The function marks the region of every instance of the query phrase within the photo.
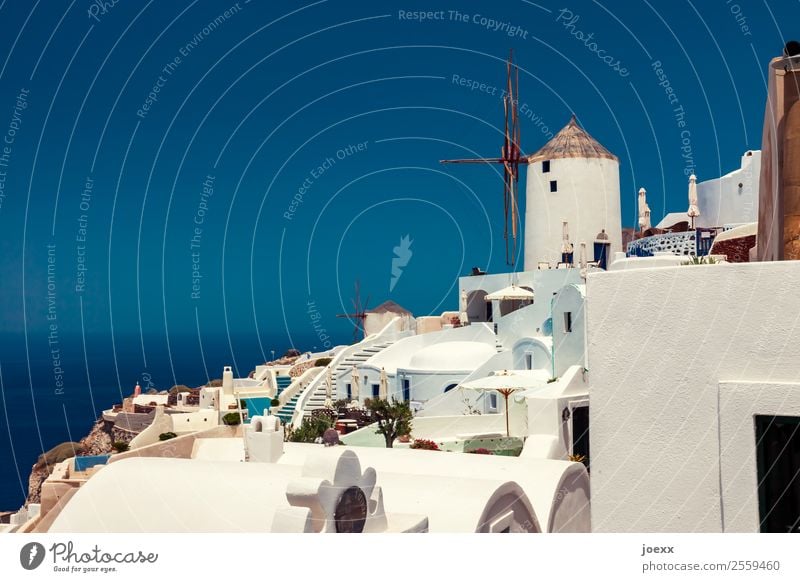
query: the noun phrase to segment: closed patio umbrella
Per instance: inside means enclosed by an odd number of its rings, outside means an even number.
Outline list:
[[[638,225],[641,232],[651,228],[651,224],[650,220],[651,212],[646,200],[646,192],[645,188],[640,188],[638,195]]]
[[[388,399],[388,377],[386,372],[384,368],[382,368],[381,371],[379,385],[379,399],[386,400]]]
[[[696,180],[696,176],[692,174],[689,179],[689,188],[688,193],[689,203],[689,207],[687,214],[691,219],[691,228],[695,229],[695,218],[701,215],[698,205],[698,200]]]
[[[359,383],[360,381],[357,368],[355,365],[353,365],[351,375],[351,401],[359,401]]]
[[[326,397],[324,406],[327,408],[333,408],[332,389],[332,372],[329,364],[326,371]]]

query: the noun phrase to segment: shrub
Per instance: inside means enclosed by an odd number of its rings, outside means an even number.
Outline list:
[[[159,436],[159,440],[162,441],[170,440],[170,439],[178,437],[177,436],[177,434],[173,432],[164,432],[166,433],[161,433]]]
[[[115,441],[112,445],[112,447],[115,451],[119,453],[127,451],[130,449],[129,443],[128,443],[124,441]]]
[[[411,449],[415,449],[436,451],[440,451],[439,446],[434,441],[426,439],[415,439],[413,443],[410,446]]]
[[[322,415],[312,416],[309,418],[305,418],[300,427],[291,433],[289,440],[293,442],[300,442],[311,443],[315,442],[317,438],[321,438],[325,431],[333,426],[332,421],[327,417]]]
[[[279,398],[276,397],[271,399],[270,404],[273,408],[274,407],[280,406],[280,402]]]
[[[230,426],[235,426],[240,424],[241,420],[240,416],[238,412],[230,412],[225,414],[222,418],[223,424]]]
[[[325,358],[318,358],[315,363],[315,367],[323,367],[327,366],[331,363],[332,359],[328,357],[323,357]]]
[[[494,454],[492,451],[485,448],[477,448],[477,449],[466,451],[467,453],[476,454],[488,455],[492,455]]]
[[[682,263],[682,265],[710,265],[718,263],[717,259],[711,256],[701,256],[703,257],[692,256],[689,260]]]

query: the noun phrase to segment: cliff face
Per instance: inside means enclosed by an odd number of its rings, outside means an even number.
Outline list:
[[[84,448],[84,455],[98,455],[110,453],[112,450],[112,429],[108,428],[107,424],[101,417],[96,422],[87,436],[81,439],[80,443]]]
[[[78,442],[66,442],[60,444],[41,455],[32,468],[29,478],[29,490],[26,505],[32,503],[39,503],[40,499],[42,483],[49,477],[55,465],[73,456],[108,454],[112,449],[112,437],[111,430],[101,418],[96,421],[88,435]]]

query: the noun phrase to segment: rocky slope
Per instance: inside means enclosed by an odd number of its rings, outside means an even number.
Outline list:
[[[33,466],[29,478],[29,489],[26,504],[39,503],[42,484],[51,473],[55,465],[73,456],[106,454],[112,451],[112,440],[111,431],[101,417],[96,422],[88,434],[78,442],[66,442],[60,444],[41,455]]]

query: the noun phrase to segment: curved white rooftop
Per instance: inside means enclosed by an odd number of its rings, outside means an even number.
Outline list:
[[[458,341],[450,341],[430,345],[419,350],[410,358],[408,368],[412,370],[453,371],[461,371],[472,370],[496,353],[496,348],[488,344],[480,342]]]
[[[243,463],[239,461],[162,458],[127,458],[104,467],[76,492],[53,522],[49,532],[271,532],[276,510],[288,508],[287,487],[303,474],[309,455],[336,455],[338,447],[329,449],[316,445],[286,443],[286,451],[277,463]],[[375,467],[388,512],[410,512],[427,516],[431,532],[465,532],[482,530],[507,503],[520,503],[536,531],[588,531],[588,478],[581,465],[568,462],[421,451],[353,448],[363,467]],[[219,439],[230,442],[232,455],[242,444],[241,439]]]

